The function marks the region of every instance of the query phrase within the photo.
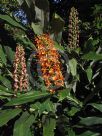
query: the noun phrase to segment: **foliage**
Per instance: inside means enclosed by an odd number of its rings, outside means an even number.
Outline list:
[[[100,136],[102,133],[101,129],[102,125],[102,91],[102,49],[101,25],[102,19],[101,17],[102,5],[96,5],[93,9],[93,21],[88,23],[81,21],[79,25],[80,25],[80,35],[84,33],[85,31],[89,31],[88,27],[83,29],[83,26],[89,26],[90,32],[87,36],[87,40],[82,44],[80,42],[79,46],[72,49],[67,43],[59,41],[57,42],[58,39],[62,39],[60,34],[63,30],[64,22],[60,16],[55,13],[53,16],[52,22],[48,22],[49,3],[47,0],[43,0],[46,4],[42,4],[41,0],[35,1],[23,0],[19,0],[9,3],[13,5],[7,9],[7,5],[3,7],[5,10],[1,12],[0,16],[1,22],[0,27],[2,34],[0,40],[0,136],[6,136],[4,135],[13,136],[58,136],[59,134],[62,136]],[[51,93],[47,87],[42,75],[41,74],[41,64],[44,62],[38,63],[39,59],[37,55],[37,51],[38,51],[35,40],[39,35],[46,32],[49,33],[50,37],[57,41],[54,41],[56,50],[60,57],[58,58],[60,62],[62,68],[62,72],[64,79],[64,86],[55,89],[55,92]],[[17,53],[16,50],[17,45],[23,46],[25,53],[25,57],[27,66],[27,70],[29,79],[29,87],[27,91],[17,91],[16,95],[13,87],[14,83],[13,74],[14,54]],[[14,10],[20,7],[24,9],[26,14],[27,14],[28,24],[24,26],[13,14]],[[42,10],[44,15],[40,17],[40,24],[36,17],[38,12],[40,16]],[[47,46],[48,41],[45,38],[46,42],[42,39],[41,43],[45,44]],[[55,27],[57,22],[59,27],[56,29]],[[13,12],[11,7],[15,7]],[[18,66],[20,65],[21,61],[20,59]],[[42,54],[43,57],[43,52],[38,52]],[[50,47],[49,53],[51,49]],[[53,53],[54,55],[57,53]]]

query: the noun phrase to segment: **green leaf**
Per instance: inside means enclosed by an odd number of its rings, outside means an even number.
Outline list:
[[[55,112],[56,110],[56,105],[55,107],[54,103],[52,103],[49,99],[44,102],[43,103],[37,102],[36,103],[31,105],[31,108],[33,111],[38,110],[39,114],[40,115],[45,112],[48,112],[46,113],[51,112]]]
[[[87,104],[92,106],[93,106],[93,107],[101,112],[102,112],[102,104],[92,103],[91,104]]]
[[[75,103],[81,106],[82,106],[82,103],[75,98],[70,94],[70,90],[66,89],[62,90],[61,90],[58,95],[59,101],[61,101],[65,99],[66,99]]]
[[[29,115],[30,114],[26,111],[27,112],[24,112],[21,116],[15,123],[14,127],[13,136],[24,136],[21,134],[25,133],[22,131],[24,128],[24,124],[27,119],[28,119]]]
[[[56,126],[56,120],[52,118],[47,118],[44,123],[43,126],[43,136],[54,136],[54,130]]]
[[[21,111],[21,109],[10,109],[6,110],[0,110],[0,127],[4,125],[10,120],[17,116]]]
[[[94,46],[98,44],[99,43],[99,39],[93,39],[92,43],[93,45]]]
[[[36,102],[36,103],[30,105],[31,109],[33,109],[33,111],[38,110],[40,109],[41,103],[40,102]]]
[[[69,128],[68,131],[68,136],[76,136],[74,131],[72,130],[74,129]]]
[[[22,43],[25,47],[26,45],[26,48],[29,48],[30,47],[36,50],[36,48],[34,44],[35,43],[33,43],[26,37],[22,37],[19,35],[17,36],[18,42],[19,40],[21,44]]]
[[[62,51],[65,51],[64,47],[59,44],[56,42],[55,43],[55,48]]]
[[[20,6],[21,6],[24,1],[25,0],[17,0]]]
[[[52,29],[54,33],[58,33],[62,31],[65,23],[64,21],[58,14],[54,13],[51,23],[52,25]]]
[[[16,122],[14,126],[14,129],[13,136],[29,136],[29,132],[31,135],[30,131],[30,128],[35,121],[35,119],[34,115],[30,115],[28,112],[24,112],[21,116]]]
[[[1,85],[0,86],[0,90],[4,92],[6,92],[13,93],[13,90],[11,90]]]
[[[87,126],[96,125],[101,125],[102,123],[102,118],[100,117],[88,117],[84,118],[81,118],[80,122],[79,123]]]
[[[16,98],[14,98],[5,105],[6,106],[11,106],[18,105],[26,103],[35,101],[35,100],[43,98],[49,96],[50,94],[46,92],[34,91],[30,92],[27,93],[23,94],[22,94]]]
[[[50,35],[53,36],[53,40],[60,44],[62,39],[62,31],[58,33],[55,33],[55,32]]]
[[[61,101],[68,98],[66,97],[70,95],[70,89],[65,89],[60,91],[59,90],[58,98],[59,96],[59,101]]]
[[[31,24],[31,25],[33,29],[34,33],[38,35],[43,33],[43,28],[41,27],[42,26],[34,23]]]
[[[85,42],[84,47],[84,52],[88,53],[89,52],[93,50],[94,48],[93,47],[93,43],[92,45],[93,40],[92,36]]]
[[[92,70],[90,66],[86,71],[87,76],[89,81],[90,82],[92,78]]]
[[[6,65],[7,61],[6,56],[1,45],[0,46],[0,58],[3,64]]]
[[[17,27],[25,31],[27,29],[24,27],[19,23],[8,15],[4,15],[0,14],[0,19],[5,20],[3,21],[7,21],[5,22],[15,27]]]
[[[82,56],[83,59],[90,60],[102,60],[102,54],[98,54],[94,52],[89,52],[89,53]]]
[[[29,117],[25,122],[24,129],[25,133],[24,136],[29,136],[30,128],[35,121],[36,117],[37,116],[31,115]]]
[[[12,88],[11,82],[6,78],[0,75],[0,82],[2,82],[2,84],[6,87],[10,89]]]
[[[70,111],[68,111],[68,115],[71,116],[73,116],[79,111],[81,110],[77,107],[72,107]]]
[[[56,107],[54,103],[49,100],[46,100],[44,104],[45,108],[46,106],[46,110],[47,112],[51,112],[55,113],[56,109]]]
[[[72,75],[75,76],[77,75],[77,63],[76,59],[71,59],[70,61],[69,59],[69,64],[70,70]]]
[[[91,131],[87,131],[79,135],[76,136],[99,136],[99,133],[96,133]]]
[[[8,92],[5,92],[0,90],[0,96],[9,96],[7,97],[12,96],[14,95]]]
[[[6,95],[8,99],[10,97],[8,96],[13,96],[14,94],[10,92],[12,91],[8,90],[9,89],[5,87],[0,85],[0,97],[6,98]]]
[[[23,30],[26,30],[26,28],[24,27],[19,23],[11,17],[8,15],[6,15],[0,14],[0,19],[1,19],[5,21],[7,21],[5,22],[15,27],[17,27]]]
[[[13,63],[14,59],[14,54],[15,54],[13,50],[11,50],[13,49],[8,46],[4,46],[5,52],[9,61],[12,63]]]

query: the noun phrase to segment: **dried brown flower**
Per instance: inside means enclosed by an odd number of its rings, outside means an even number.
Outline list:
[[[16,48],[15,58],[14,61],[13,65],[14,69],[13,77],[14,81],[14,85],[13,86],[16,93],[19,89],[21,91],[24,90],[22,89],[27,90],[28,86],[28,76],[26,66],[25,56],[25,52],[22,46],[18,45]]]
[[[78,13],[77,9],[76,9],[73,7],[72,6],[70,13],[69,20],[69,24],[68,28],[69,26],[68,34],[69,32],[68,37],[68,47],[72,49],[74,49],[78,47],[79,45],[79,27],[78,23],[79,25]]]

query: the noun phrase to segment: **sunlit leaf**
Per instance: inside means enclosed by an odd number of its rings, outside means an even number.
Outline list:
[[[26,103],[35,101],[35,100],[43,98],[49,96],[49,93],[45,92],[35,91],[31,91],[33,92],[29,92],[21,95],[16,98],[14,98],[5,105],[6,106],[11,106],[18,105]]]
[[[31,105],[32,110],[35,110],[33,111],[37,110],[40,115],[45,112],[49,113],[50,112],[55,112],[56,111],[56,107],[54,103],[52,103],[49,99],[44,102],[43,103],[37,102],[36,103]]]
[[[69,65],[71,73],[73,76],[76,76],[77,72],[77,61],[75,59],[71,59],[70,61],[69,59]]]
[[[32,26],[34,33],[38,35],[43,33],[43,27],[42,29],[41,25],[32,23]]]
[[[75,103],[81,106],[82,106],[82,103],[76,99],[76,98],[71,95],[70,90],[71,89],[63,89],[65,90],[61,90],[58,95],[59,101],[61,101],[65,99],[66,99]]]
[[[92,70],[90,66],[86,71],[89,82],[91,81],[92,77]]]
[[[56,42],[55,43],[55,48],[59,50],[64,51],[65,50],[63,46],[62,46]]]
[[[77,107],[72,107],[70,111],[68,111],[68,115],[71,116],[73,116],[79,111],[81,110]]]
[[[61,90],[58,95],[59,99],[59,101],[61,101],[67,98],[68,95],[70,95],[70,89],[64,89],[66,90]]]

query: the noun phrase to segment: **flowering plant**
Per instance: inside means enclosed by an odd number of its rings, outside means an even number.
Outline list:
[[[50,5],[48,0],[22,0],[24,1],[18,0],[12,3],[5,5],[7,6],[2,5],[2,11],[0,14],[0,34],[1,32],[0,39],[0,136],[60,136],[83,136],[98,136],[102,134],[101,130],[102,120],[101,114],[102,110],[102,92],[101,94],[102,86],[102,62],[101,64],[102,56],[102,50],[101,45],[102,41],[101,34],[101,6],[95,5],[94,9],[93,18],[95,17],[94,21],[90,23],[84,22],[78,19],[78,14],[81,18],[79,9],[72,7],[70,11],[68,8],[69,15],[68,22],[66,29],[64,26],[64,21],[59,15],[55,14],[52,17],[52,22],[49,23],[49,5]],[[19,20],[23,20],[13,14],[20,6],[26,13],[25,17],[27,17],[26,25],[21,24]],[[63,37],[63,33],[67,31],[66,38]],[[87,34],[87,36],[83,38],[83,34]],[[88,38],[84,40],[84,38]]]

